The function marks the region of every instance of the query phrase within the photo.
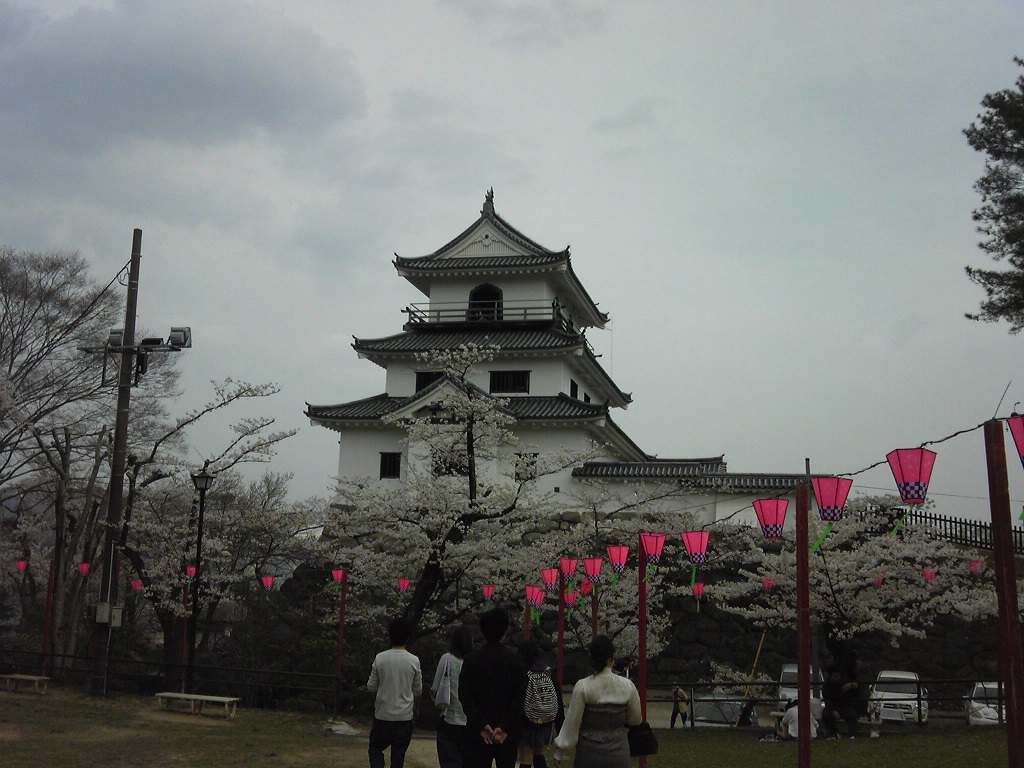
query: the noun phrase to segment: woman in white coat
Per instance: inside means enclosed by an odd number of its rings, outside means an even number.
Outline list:
[[[639,696],[635,685],[627,678],[618,675],[613,671],[615,647],[607,636],[599,635],[592,640],[589,649],[593,673],[575,684],[564,723],[555,741],[554,762],[560,766],[565,751],[575,747],[574,768],[628,768],[630,760],[626,726],[639,724],[642,719]]]

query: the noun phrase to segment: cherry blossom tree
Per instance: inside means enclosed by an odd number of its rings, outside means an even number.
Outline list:
[[[406,431],[401,484],[386,486],[369,477],[340,482],[334,513],[326,530],[336,562],[350,564],[350,621],[383,624],[386,617],[401,612],[415,624],[417,636],[431,635],[484,606],[480,584],[494,584],[496,600],[505,605],[524,605],[524,584],[540,584],[539,568],[557,566],[560,556],[604,555],[608,543],[635,543],[642,528],[683,530],[693,519],[682,510],[679,486],[613,487],[596,481],[575,494],[542,492],[539,480],[605,453],[603,447],[540,453],[518,440],[506,402],[472,385],[475,367],[491,359],[496,349],[469,347],[422,356],[421,363],[443,374],[430,392],[420,392],[424,407],[417,413],[398,413],[387,420]],[[607,566],[599,594],[602,629],[616,636],[623,656],[636,655],[637,579],[635,553],[628,572],[611,589],[612,575]],[[590,640],[589,598],[580,599],[569,624],[571,642],[580,647]],[[651,649],[657,649],[668,621],[658,589],[652,589]],[[398,577],[411,579],[407,596],[397,592]],[[552,594],[546,598],[547,609],[555,607],[557,598]]]
[[[893,515],[886,512],[900,507],[900,499],[890,496],[863,496],[850,502],[842,519],[811,558],[809,579],[811,620],[821,628],[832,655],[838,662],[847,653],[848,642],[868,633],[886,636],[894,646],[904,637],[922,638],[939,615],[954,616],[970,623],[995,616],[996,606],[991,573],[978,563],[973,573],[968,564],[978,556],[937,537],[924,525],[902,525],[891,536]],[[796,572],[793,535],[788,530],[778,543],[765,542],[758,527],[725,525],[714,528],[715,542],[707,593],[718,610],[743,616],[758,628],[794,626],[796,613]],[[811,539],[817,538],[824,523],[811,520]],[[764,589],[763,579],[771,581],[771,589]]]

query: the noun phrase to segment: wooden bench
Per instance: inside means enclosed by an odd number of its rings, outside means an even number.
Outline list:
[[[232,697],[192,694],[173,692],[161,692],[154,694],[165,709],[170,709],[171,702],[178,701],[188,703],[192,714],[201,714],[204,703],[224,704],[225,718],[234,718],[237,702],[241,701],[239,697]]]
[[[35,693],[42,694],[46,693],[49,677],[23,674],[2,674],[0,678],[4,680],[8,691],[17,691],[22,683],[31,683]]]

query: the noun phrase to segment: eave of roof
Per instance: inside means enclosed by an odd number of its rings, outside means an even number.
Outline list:
[[[409,407],[417,401],[426,401],[439,383],[435,382],[411,397],[390,397],[385,394],[350,402],[331,405],[307,405],[306,416],[316,423],[331,429],[338,429],[345,426],[365,426],[381,423],[382,417]],[[602,405],[584,403],[561,393],[555,396],[518,396],[503,398],[503,409],[521,423],[562,421],[569,422],[589,422],[607,419],[607,408]]]

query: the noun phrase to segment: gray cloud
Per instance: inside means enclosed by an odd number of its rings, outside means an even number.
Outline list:
[[[442,4],[459,10],[484,31],[497,43],[507,46],[531,47],[536,46],[545,47],[556,46],[574,38],[591,36],[604,28],[605,12],[591,0],[509,0],[498,2],[491,0],[442,0]]]
[[[9,131],[46,138],[54,145],[72,150],[108,145],[127,137],[193,144],[236,139],[259,131],[308,133],[361,113],[366,103],[360,80],[345,50],[326,45],[322,38],[289,22],[285,17],[247,4],[201,0],[184,3],[118,2],[112,10],[83,9],[55,21],[27,15],[8,4],[0,5],[0,25],[0,87]]]

